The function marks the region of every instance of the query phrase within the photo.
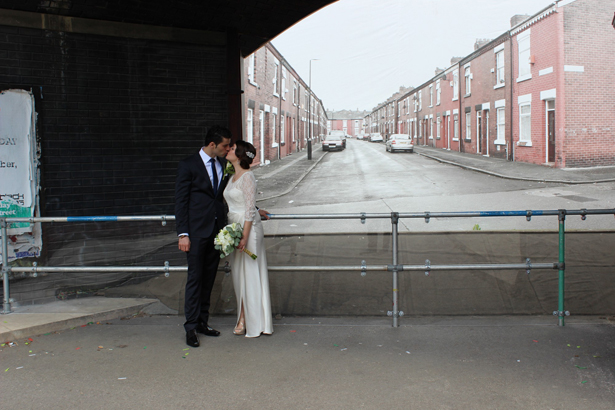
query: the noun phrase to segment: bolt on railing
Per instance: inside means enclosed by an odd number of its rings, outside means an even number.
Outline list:
[[[392,271],[393,309],[387,313],[393,318],[393,327],[399,327],[398,318],[405,314],[399,310],[398,275],[400,271],[424,271],[427,276],[431,271],[456,270],[526,270],[527,274],[536,269],[550,269],[559,271],[558,309],[552,313],[558,317],[559,326],[565,326],[564,317],[569,315],[564,306],[565,262],[565,220],[567,215],[580,215],[582,220],[586,220],[587,215],[615,215],[615,209],[605,209],[498,211],[442,212],[390,213],[302,214],[269,214],[270,219],[358,219],[364,224],[367,219],[390,219],[392,226],[392,265],[368,265],[363,260],[359,266],[269,266],[270,271],[360,271],[363,277],[369,271]],[[466,264],[432,265],[431,261],[426,260],[424,265],[404,265],[398,263],[398,223],[400,218],[423,219],[429,224],[431,218],[505,217],[525,216],[529,222],[533,216],[558,216],[559,226],[559,262],[545,263],[532,263],[528,257],[524,263],[512,264]],[[161,221],[164,227],[168,221],[176,220],[171,214],[158,216],[115,216],[0,218],[1,237],[3,257],[2,272],[4,288],[3,314],[11,313],[11,302],[9,290],[9,273],[29,273],[36,277],[39,272],[112,272],[116,271],[131,272],[164,272],[167,277],[170,272],[187,271],[187,266],[171,267],[167,261],[162,267],[142,266],[41,267],[34,263],[32,267],[12,267],[6,262],[8,253],[7,230],[9,223],[20,222],[93,222]],[[225,270],[230,270],[226,265]]]

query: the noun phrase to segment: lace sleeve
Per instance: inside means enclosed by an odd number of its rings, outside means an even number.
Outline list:
[[[238,187],[242,192],[244,196],[246,209],[245,214],[245,221],[253,221],[256,214],[256,205],[255,201],[256,195],[256,181],[254,176],[252,172],[247,172],[239,181]]]

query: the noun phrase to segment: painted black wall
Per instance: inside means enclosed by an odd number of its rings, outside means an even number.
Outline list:
[[[0,26],[0,89],[31,89],[35,97],[41,155],[41,216],[140,215],[174,214],[174,181],[178,161],[201,148],[208,126],[215,124],[228,125],[226,49],[221,47],[70,33],[13,27]],[[163,234],[172,235],[174,225],[124,223],[118,224],[55,224],[43,224],[43,257],[38,264],[44,264],[52,259],[55,265],[84,263],[73,255],[94,252],[87,247],[94,241],[115,243],[119,240],[139,240],[143,248],[124,251],[107,246],[96,247],[96,264],[134,263],[161,264],[167,255],[161,255],[162,261],[152,261],[147,238],[156,238]]]

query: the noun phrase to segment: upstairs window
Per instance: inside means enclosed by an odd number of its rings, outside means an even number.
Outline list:
[[[465,69],[465,95],[470,95],[471,93],[471,83],[472,75],[470,70],[470,66],[466,66]]]
[[[278,86],[278,79],[279,63],[280,65],[279,60],[275,59],[274,60],[274,71],[272,80],[273,86],[273,95],[277,97],[279,97]]]
[[[505,79],[504,75],[505,73],[504,60],[504,50],[502,50],[497,53],[496,54],[496,86],[499,86],[504,84],[505,83]]]
[[[248,77],[249,83],[256,86],[257,85],[255,81],[255,69],[256,57],[256,53],[252,53],[249,57],[248,60],[249,64],[248,65]]]
[[[517,81],[521,81],[526,80],[531,78],[531,69],[530,58],[531,54],[530,45],[530,28],[517,37],[518,51],[518,59],[519,69]]]
[[[453,74],[453,96],[452,100],[454,101],[458,100],[459,88],[459,75],[457,69]]]
[[[429,88],[430,99],[430,103],[429,107],[433,107],[433,85],[430,85]]]
[[[441,89],[440,80],[437,80],[436,85],[436,105],[440,105],[441,103]]]

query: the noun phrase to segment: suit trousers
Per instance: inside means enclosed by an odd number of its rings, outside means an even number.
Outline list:
[[[214,247],[214,241],[217,231],[215,231],[209,238],[190,238],[191,242],[190,250],[187,254],[188,270],[185,292],[185,305],[184,307],[186,320],[184,327],[187,332],[196,328],[198,324],[208,325],[211,294],[215,280],[218,267],[220,260],[220,254]]]

